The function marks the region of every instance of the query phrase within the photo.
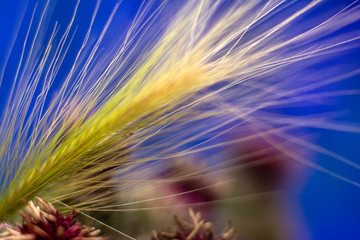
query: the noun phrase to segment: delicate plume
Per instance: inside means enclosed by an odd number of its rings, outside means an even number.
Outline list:
[[[0,198],[0,221],[9,217],[27,202],[38,195],[46,199],[63,201],[82,210],[106,210],[117,209],[124,205],[117,203],[117,191],[141,184],[155,175],[153,166],[166,161],[234,143],[234,141],[219,141],[224,134],[242,125],[254,133],[237,141],[243,141],[260,136],[290,158],[357,185],[357,182],[333,172],[310,161],[303,155],[286,147],[288,142],[319,152],[353,167],[360,167],[347,159],[298,137],[291,132],[300,126],[358,133],[360,127],[328,121],[323,115],[309,114],[304,117],[281,114],[271,110],[280,107],[290,107],[299,102],[314,103],[325,98],[347,94],[358,94],[357,90],[328,92],[321,88],[359,74],[359,70],[354,67],[341,72],[342,63],[334,63],[323,67],[322,63],[340,58],[345,51],[359,48],[359,29],[346,29],[350,25],[359,24],[360,14],[359,6],[356,2],[319,15],[313,13],[326,9],[328,2],[316,1],[299,2],[274,0],[270,1],[216,1],[144,2],[132,22],[121,35],[116,30],[121,28],[121,3],[114,4],[105,22],[100,12],[104,3],[98,1],[90,7],[85,7],[86,3],[78,1],[71,8],[70,17],[62,22],[55,20],[59,6],[50,1],[29,5],[18,30],[28,29],[25,34],[18,33],[11,45],[21,49],[19,53],[10,49],[4,58],[7,63],[2,68],[1,82],[11,86],[2,115],[0,129],[0,175],[1,179]],[[203,172],[229,167],[233,162],[225,160],[221,162],[208,162],[209,167]],[[83,8],[92,10],[85,28],[77,25]],[[15,57],[17,64],[14,71],[6,70]],[[130,172],[135,172],[132,179],[123,178]],[[103,25],[100,32],[94,25]]]

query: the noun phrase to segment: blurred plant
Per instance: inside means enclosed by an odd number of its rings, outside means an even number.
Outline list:
[[[200,159],[171,159],[171,161],[163,165],[162,171],[151,171],[158,173],[149,178],[147,173],[148,180],[139,184],[133,184],[129,183],[129,188],[125,191],[121,191],[118,201],[122,202],[119,215],[114,219],[122,219],[119,221],[114,221],[113,227],[115,224],[120,229],[126,229],[127,233],[139,239],[146,239],[151,230],[163,227],[165,222],[169,222],[169,216],[176,215],[180,218],[185,217],[190,207],[207,219],[214,219],[214,225],[222,224],[224,216],[219,216],[219,212],[214,203],[219,202],[224,198],[225,189],[229,187],[228,178],[212,171],[208,172],[205,170],[206,164],[206,160],[200,161]],[[126,174],[125,179],[135,179],[138,171]],[[124,213],[122,210],[131,212]]]
[[[297,185],[303,182],[304,174],[304,166],[290,159],[284,152],[300,153],[305,151],[290,142],[280,138],[274,134],[254,130],[255,126],[250,125],[233,131],[228,138],[235,143],[227,147],[224,154],[231,158],[233,164],[226,174],[234,178],[234,182],[229,188],[228,193],[223,197],[230,196],[255,196],[240,202],[232,202],[223,206],[226,210],[228,217],[234,221],[234,225],[244,239],[259,240],[267,240],[308,239],[305,232],[301,230],[303,223],[299,219],[299,215],[294,208],[294,204],[288,200],[292,192],[296,192],[298,188]],[[235,140],[241,139],[240,144]]]

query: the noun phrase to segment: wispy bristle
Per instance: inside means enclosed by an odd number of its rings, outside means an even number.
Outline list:
[[[330,151],[291,134],[290,131],[302,126],[359,133],[359,127],[332,122],[323,117],[309,114],[306,119],[273,113],[269,109],[293,104],[306,99],[312,103],[320,98],[345,94],[358,94],[358,92],[312,92],[325,86],[359,74],[359,70],[355,68],[339,73],[335,65],[316,71],[313,67],[328,59],[336,59],[346,50],[359,48],[359,29],[340,32],[348,26],[360,23],[360,7],[354,3],[322,16],[312,16],[315,10],[324,7],[322,1],[312,1],[305,4],[276,1],[235,1],[228,4],[224,1],[189,1],[179,6],[178,12],[162,25],[156,21],[166,16],[167,4],[145,3],[124,35],[119,41],[106,42],[116,28],[120,3],[115,4],[106,21],[101,22],[98,15],[102,4],[100,0],[95,4],[74,56],[69,56],[78,35],[76,26],[82,5],[79,0],[72,8],[71,16],[65,27],[57,22],[49,26],[52,10],[57,8],[49,1],[37,4],[23,24],[27,29],[20,55],[0,127],[0,174],[2,182],[0,193],[0,222],[37,195],[62,200],[84,209],[101,207],[117,200],[116,193],[127,185],[117,177],[132,171],[145,171],[160,162],[193,154],[261,136],[290,158],[357,185],[359,183],[309,161],[299,153],[284,147],[284,141],[273,140],[280,138],[332,157],[357,169],[356,164]],[[238,126],[245,126],[254,132],[245,138],[229,141],[219,139]],[[231,160],[220,163],[209,163],[210,172],[231,166]],[[99,20],[104,28],[97,32],[94,27]],[[71,62],[70,68],[64,67],[66,60]],[[135,177],[134,182],[142,180]]]

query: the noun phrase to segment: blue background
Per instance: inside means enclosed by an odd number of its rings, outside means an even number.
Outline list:
[[[309,170],[307,180],[301,190],[297,190],[292,193],[303,212],[306,223],[312,237],[317,240],[345,239],[349,240],[354,239],[360,239],[360,188],[349,183],[340,180],[322,172],[313,170]],[[19,18],[25,11],[28,1],[8,1],[0,0],[0,67],[4,66],[4,56],[11,46],[9,39],[15,35],[14,30],[20,20]],[[360,147],[359,146],[360,134],[353,134],[324,130],[320,130],[316,143],[340,154],[359,164]],[[347,109],[347,114],[341,120],[350,122],[359,125],[360,119],[360,111],[359,109],[360,99],[359,95],[351,96],[338,97],[336,102],[331,106],[334,110]],[[328,167],[341,175],[351,178],[360,182],[359,171],[339,163],[323,156],[319,155],[317,161],[323,163]],[[125,1],[120,7],[122,21],[130,21],[135,14],[139,5],[140,1]],[[355,76],[334,86],[330,86],[328,90],[345,89],[360,89],[360,80],[359,76]],[[346,61],[353,68],[360,68],[360,48],[356,48],[346,53]],[[0,89],[0,110],[4,107],[10,85],[5,78]],[[106,19],[115,1],[104,1],[101,8],[101,18]],[[329,8],[343,6],[352,1],[328,1]],[[54,19],[68,17],[67,12],[60,9],[54,13]],[[90,8],[94,5],[94,1],[81,2],[82,9]],[[76,24],[81,24],[83,20],[85,23],[89,17],[88,11],[80,12],[85,17]],[[65,1],[64,6],[70,5],[74,5],[74,1]],[[352,28],[360,29],[359,25],[351,25]],[[34,2],[30,1],[28,6],[33,6]],[[84,31],[80,27],[78,31]],[[337,59],[340,61],[345,61],[344,59]],[[120,32],[125,30],[120,28]],[[19,51],[18,48],[13,51]],[[14,68],[11,65],[9,69]],[[292,111],[298,111],[294,108]]]

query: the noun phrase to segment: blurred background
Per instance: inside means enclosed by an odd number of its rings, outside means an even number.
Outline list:
[[[141,199],[157,199],[155,204],[151,201],[132,206],[133,211],[121,213],[97,213],[93,215],[127,233],[140,236],[144,239],[151,234],[150,229],[159,230],[172,221],[172,215],[176,214],[186,218],[188,206],[199,212],[209,221],[213,222],[216,230],[220,232],[228,220],[232,220],[233,224],[237,229],[240,239],[297,239],[301,240],[360,239],[360,229],[359,224],[360,208],[359,204],[360,192],[359,186],[339,178],[344,177],[360,184],[359,170],[298,144],[274,138],[271,141],[281,144],[281,149],[273,146],[269,140],[261,136],[236,143],[236,139],[245,139],[249,136],[254,136],[256,129],[240,126],[224,136],[223,141],[234,141],[234,143],[188,160],[176,159],[162,168],[154,177],[158,183],[168,178],[173,180],[154,185],[150,183],[136,186],[120,198],[124,202],[135,202]],[[5,72],[0,89],[0,110],[3,111],[11,85],[10,79],[16,68],[16,62],[21,51],[21,41],[16,41],[11,53],[12,44],[18,30],[20,38],[24,37],[26,28],[20,24],[22,16],[28,17],[37,1],[12,1],[0,0],[0,70]],[[292,116],[303,116],[314,113],[339,113],[334,118],[339,122],[360,128],[360,95],[344,95],[312,106],[299,104],[279,109],[269,109]],[[316,145],[330,150],[354,163],[360,164],[359,132],[347,132],[305,127],[296,133]],[[105,40],[105,44],[111,44],[111,39],[120,36],[125,31],[141,5],[141,1],[123,1],[114,20],[118,25],[113,27]],[[89,20],[95,1],[81,1],[79,15],[75,21],[78,28],[69,52],[69,60],[76,55],[78,37],[85,33],[86,27],[81,27]],[[360,68],[360,46],[344,52],[337,60],[343,66],[336,71],[344,72]],[[57,20],[66,22],[73,12],[68,10],[73,8],[75,1],[67,0],[51,4],[54,10],[49,26]],[[336,177],[292,160],[281,152],[284,148],[307,156],[311,162],[316,163],[340,176]],[[358,75],[322,88],[321,92],[339,90],[360,89],[360,77]],[[99,11],[99,20],[95,25],[94,37],[100,32],[116,1],[104,1]],[[233,160],[220,171],[203,171],[205,161],[221,162],[224,158]],[[324,1],[329,11],[338,11],[354,1],[335,1]],[[71,65],[66,66],[66,60],[57,78],[60,83],[63,75]],[[360,24],[352,24],[346,31],[353,29],[360,31]],[[324,9],[320,8],[311,14],[321,14]],[[160,198],[171,195],[175,196],[170,198]],[[335,63],[324,61],[325,65]],[[8,57],[8,66],[4,67]],[[54,92],[59,83],[55,83]],[[320,65],[315,67],[324,68]]]

